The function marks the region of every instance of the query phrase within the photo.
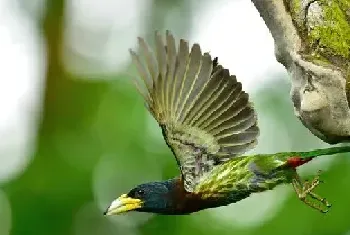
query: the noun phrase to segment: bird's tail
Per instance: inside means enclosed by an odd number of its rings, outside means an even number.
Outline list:
[[[320,149],[316,149],[311,151],[303,152],[288,152],[278,153],[279,157],[285,157],[286,159],[286,164],[291,166],[293,167],[297,167],[302,165],[312,160],[313,158],[325,155],[331,155],[350,152],[350,146],[342,146],[338,147],[333,147]]]
[[[316,149],[311,151],[301,152],[282,152],[273,154],[269,154],[265,155],[268,157],[268,156],[272,157],[276,160],[280,161],[283,164],[278,167],[287,166],[289,166],[295,168],[304,164],[312,160],[313,158],[325,155],[330,155],[350,152],[350,146],[342,146],[340,147],[333,147],[320,149]]]

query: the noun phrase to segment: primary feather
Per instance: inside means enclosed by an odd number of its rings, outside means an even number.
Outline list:
[[[188,42],[181,39],[177,48],[172,34],[167,30],[165,44],[159,33],[155,34],[156,49],[154,53],[142,38],[139,39],[140,54],[130,50],[131,55],[141,78],[142,82],[136,82],[138,89],[144,98],[150,112],[160,125],[166,142],[174,154],[181,171],[185,190],[189,192],[200,192],[200,183],[213,168],[247,151],[256,145],[259,132],[256,114],[249,100],[249,95],[242,90],[241,83],[237,81],[235,75],[230,75],[229,71],[213,61],[209,53],[202,53],[200,46],[194,43],[190,49]]]

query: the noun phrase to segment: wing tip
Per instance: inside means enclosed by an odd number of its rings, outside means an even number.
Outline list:
[[[165,33],[166,35],[166,37],[170,37],[174,38],[173,34],[172,33],[168,28]]]
[[[162,35],[159,30],[155,30],[154,36],[157,43],[158,40],[160,40],[162,41]]]
[[[144,39],[145,38],[138,36],[140,37],[137,37],[138,44],[141,46],[145,44],[146,43]]]
[[[202,50],[199,44],[200,43],[195,43],[192,45],[191,52],[191,53],[196,52],[194,51],[199,52],[201,53],[199,54],[202,54],[201,50]]]
[[[133,55],[137,53],[131,48],[128,49],[128,50],[131,55]]]

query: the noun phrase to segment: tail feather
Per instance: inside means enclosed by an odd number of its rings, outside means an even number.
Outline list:
[[[342,146],[340,147],[333,147],[320,149],[316,149],[311,151],[303,152],[283,152],[272,154],[267,154],[264,156],[272,156],[282,162],[283,162],[281,166],[290,166],[294,168],[298,167],[305,164],[309,162],[313,159],[320,156],[327,155],[332,155],[342,153],[346,153],[350,152],[350,146]]]
[[[286,167],[296,168],[305,164],[309,162],[313,159],[320,156],[325,155],[332,155],[342,153],[350,153],[350,146],[342,146],[340,147],[335,147],[320,149],[316,149],[311,151],[303,152],[283,152],[271,154],[260,154],[252,156],[251,157],[256,160],[253,161],[260,166],[264,166],[266,171],[273,169],[285,168]]]
[[[302,159],[307,159],[325,155],[331,155],[335,154],[344,153],[350,152],[350,145],[346,145],[348,146],[333,147],[320,149],[316,149],[311,151],[301,152],[286,152],[276,153],[275,155],[278,157],[287,159],[291,157],[296,156],[300,157]]]

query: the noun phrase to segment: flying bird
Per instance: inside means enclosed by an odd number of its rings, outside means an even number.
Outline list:
[[[298,175],[297,168],[318,156],[350,151],[350,147],[336,147],[305,152],[287,152],[246,156],[242,155],[256,146],[259,133],[257,114],[246,92],[242,90],[242,86],[235,76],[218,63],[217,57],[213,59],[209,53],[203,53],[199,44],[195,43],[190,47],[188,41],[181,39],[177,45],[172,34],[167,30],[165,37],[165,43],[159,32],[155,33],[155,51],[151,50],[143,38],[138,38],[140,54],[130,49],[131,56],[141,79],[135,81],[136,87],[144,99],[147,108],[160,126],[165,142],[172,152],[181,173],[175,178],[164,181],[145,183],[139,185],[113,201],[104,213],[106,215],[113,215],[131,211],[148,212],[167,215],[179,215],[188,214],[210,208],[226,206],[246,198],[255,193],[271,190],[280,184],[292,184],[299,198],[308,205],[322,212],[327,212],[330,205],[327,200],[313,192],[320,182],[319,173],[312,181],[302,181]]]

